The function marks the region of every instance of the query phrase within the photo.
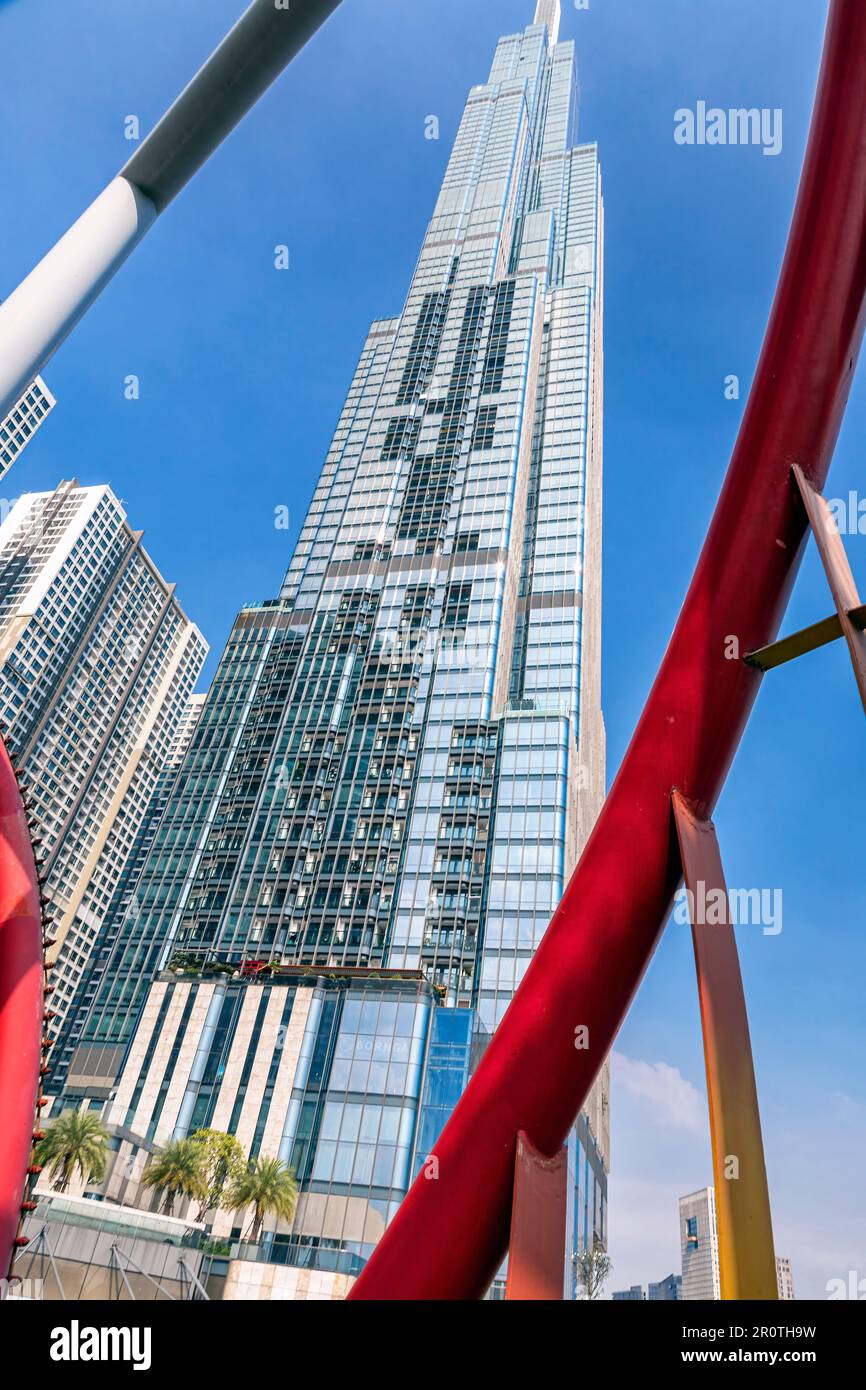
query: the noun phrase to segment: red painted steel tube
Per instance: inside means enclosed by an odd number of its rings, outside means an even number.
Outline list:
[[[18,1225],[35,1120],[39,1076],[44,1005],[43,986],[41,905],[36,870],[24,807],[6,749],[0,741],[0,1277],[8,1272]]]
[[[355,1299],[474,1299],[483,1295],[507,1247],[516,1137],[522,1129],[542,1152],[553,1155],[562,1144],[630,1005],[671,909],[681,870],[671,810],[671,791],[676,786],[707,816],[718,798],[760,684],[760,672],[726,656],[728,637],[737,636],[742,654],[769,645],[778,630],[801,557],[807,521],[790,473],[797,462],[815,485],[822,488],[845,409],[863,331],[866,288],[866,5],[863,0],[833,0],[813,121],[789,244],[760,362],[723,491],[668,651],[603,812],[526,976],[470,1084],[436,1145],[438,1179],[419,1176],[351,1292]],[[577,1026],[588,1025],[591,1050],[574,1049]]]
[[[539,1153],[522,1132],[518,1137],[515,1164],[506,1289],[506,1299],[516,1301],[562,1301],[564,1296],[565,1252],[569,1182],[567,1152],[564,1147],[551,1159]]]

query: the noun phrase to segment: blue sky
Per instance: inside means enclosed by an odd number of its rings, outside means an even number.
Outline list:
[[[350,0],[171,208],[45,372],[60,405],[4,485],[6,494],[54,486],[62,476],[113,484],[153,556],[212,645],[209,675],[239,605],[277,592],[370,319],[399,312],[469,86],[485,79],[496,38],[532,20],[533,0]],[[793,205],[817,71],[826,5],[819,0],[735,0],[708,6],[689,0],[593,0],[585,12],[564,1],[563,37],[577,40],[582,88],[581,138],[599,141],[606,202],[605,700],[611,776],[617,767],[667,641],[718,492],[756,362]],[[827,1279],[866,1270],[866,1203],[861,1172],[866,1126],[863,1044],[864,943],[863,812],[866,729],[844,649],[836,647],[768,677],[717,816],[730,884],[782,890],[785,925],[775,938],[748,927],[739,933],[761,1094],[778,1251],[791,1257],[799,1294],[820,1298]],[[145,133],[241,11],[243,0],[151,0],[146,7],[88,0],[87,17],[63,0],[0,2],[4,82],[0,88],[0,296],[5,296],[131,154],[123,121],[136,114]],[[611,1207],[613,1287],[662,1277],[679,1264],[675,1197],[711,1181],[699,1023],[689,931],[669,928],[617,1044]],[[770,159],[755,148],[684,148],[673,142],[674,111],[697,103],[783,109],[783,153]],[[827,495],[862,489],[866,385],[860,372]],[[814,551],[810,550],[788,618],[788,627],[815,621],[832,607]],[[853,566],[866,593],[866,539],[847,538]],[[290,246],[291,270],[274,271],[274,245]],[[727,375],[740,375],[742,400],[725,400]],[[291,531],[274,529],[274,508],[290,507]],[[124,399],[124,378],[140,376],[140,400]],[[440,117],[441,140],[423,138],[427,115]]]

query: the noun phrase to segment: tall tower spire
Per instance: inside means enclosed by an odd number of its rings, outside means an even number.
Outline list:
[[[561,0],[541,0],[534,25],[498,41],[487,82],[471,91],[405,300],[371,326],[279,597],[240,611],[193,738],[135,868],[114,893],[69,1026],[52,1052],[51,1093],[111,1101],[111,1123],[159,1142],[234,1118],[241,1144],[292,1163],[303,1196],[286,1254],[335,1280],[360,1267],[384,1228],[382,1189],[395,1204],[431,1153],[444,1117],[437,1059],[448,1049],[454,1084],[510,1006],[598,814],[606,791],[601,698],[603,410],[603,208],[597,147],[571,144],[577,96],[572,44],[548,48],[560,34]],[[569,1140],[571,1172],[582,1175],[565,1265],[571,1291],[575,1255],[605,1237],[610,1082],[604,1069]],[[212,983],[162,973],[185,959],[230,967]],[[252,972],[269,962],[290,972],[262,987]]]
[[[551,45],[555,45],[558,41],[561,18],[561,0],[538,0],[534,23],[547,25]]]

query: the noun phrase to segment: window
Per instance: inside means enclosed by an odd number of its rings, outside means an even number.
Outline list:
[[[442,622],[443,630],[465,629],[469,616],[469,607],[472,591],[472,583],[462,583],[454,582],[448,585],[443,613]]]
[[[493,406],[480,407],[476,419],[472,441],[472,448],[478,450],[485,450],[493,447],[498,407]]]
[[[451,285],[443,292],[425,294],[414,332],[397,398],[398,407],[413,401],[426,386],[432,376],[442,337],[451,297]],[[452,267],[452,281],[456,270],[456,262]]]
[[[465,553],[479,549],[480,539],[480,533],[476,531],[471,532],[461,532],[456,535],[454,545],[454,549],[455,553]]]
[[[414,452],[420,427],[420,419],[412,416],[403,415],[392,418],[389,424],[383,448],[382,458],[387,461],[392,461],[402,456],[411,456]]]
[[[498,286],[494,301],[493,315],[485,362],[481,388],[482,394],[495,393],[501,390],[503,380],[506,352],[514,301],[515,281],[502,281]]]

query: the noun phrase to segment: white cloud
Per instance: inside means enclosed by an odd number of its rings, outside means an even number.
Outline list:
[[[678,1197],[713,1182],[705,1095],[677,1068],[664,1061],[647,1062],[614,1052],[611,1105],[613,1169],[609,1181],[609,1248],[614,1267],[608,1291],[661,1279],[671,1273],[680,1273]]]
[[[609,1246],[614,1269],[607,1291],[658,1280],[680,1269],[678,1197],[713,1182],[707,1109],[704,1093],[676,1068],[665,1061],[649,1062],[614,1053],[611,1102],[612,1170],[609,1181]],[[866,1104],[844,1092],[802,1095],[793,1078],[789,1087],[763,1093],[762,1116],[776,1249],[791,1260],[798,1298],[825,1299],[828,1279],[847,1279],[851,1271],[866,1279],[866,1216],[863,1211],[862,1155],[866,1146]]]
[[[765,1139],[776,1250],[791,1259],[797,1298],[826,1299],[828,1279],[841,1279],[847,1283],[852,1272],[858,1280],[866,1278],[866,1214],[863,1202],[863,1154],[866,1149],[866,1103],[841,1092],[829,1092],[823,1097],[797,1095],[790,1093],[776,1098],[764,1119]]]
[[[676,1068],[662,1061],[650,1063],[633,1059],[619,1053],[613,1053],[613,1083],[619,1095],[626,1094],[633,1100],[647,1102],[646,1119],[652,1124],[704,1134],[708,1123],[706,1097]]]

